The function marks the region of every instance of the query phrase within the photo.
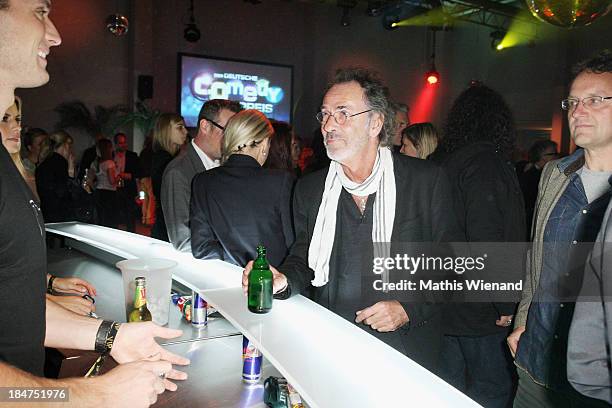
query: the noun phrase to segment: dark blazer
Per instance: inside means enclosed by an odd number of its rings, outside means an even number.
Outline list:
[[[393,158],[396,187],[396,210],[391,243],[410,242],[451,242],[460,240],[462,236],[457,226],[451,203],[451,191],[446,175],[438,166],[430,162],[394,154]],[[277,268],[287,276],[289,284],[288,295],[309,294],[316,301],[325,288],[313,288],[310,282],[314,277],[314,272],[308,267],[308,251],[321,201],[328,167],[301,178],[295,187],[293,206],[296,241],[284,263]],[[440,326],[441,305],[431,298],[429,302],[401,302],[411,321],[400,329],[404,351],[411,358],[430,369],[435,369],[442,337]],[[335,237],[335,239],[350,239],[350,237]],[[330,279],[334,272],[330,269]]]
[[[191,246],[193,257],[207,259],[221,259],[243,267],[247,262],[256,258],[256,247],[260,244],[266,245],[268,261],[273,265],[277,265],[284,260],[294,239],[290,209],[291,201],[291,192],[295,179],[289,172],[262,168],[256,160],[249,156],[240,154],[233,154],[222,166],[199,174],[193,179],[190,210]]]

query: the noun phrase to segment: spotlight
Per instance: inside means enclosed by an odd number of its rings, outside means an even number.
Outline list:
[[[504,49],[504,45],[502,43],[503,38],[506,36],[506,32],[501,30],[497,30],[490,33],[491,41],[491,49],[495,50],[500,51]]]
[[[351,22],[350,17],[350,8],[348,7],[343,7],[342,15],[341,20],[341,25],[342,27],[346,27],[350,26]]]
[[[430,71],[426,72],[425,77],[426,81],[429,86],[433,86],[439,83],[440,79],[440,75],[436,68],[435,64],[436,46],[436,34],[438,30],[434,28],[430,28],[432,35],[432,47],[431,62],[431,66]]]
[[[386,30],[393,31],[391,30],[395,30],[400,27],[399,26],[398,24],[400,20],[399,16],[395,15],[384,15],[382,19],[383,26]]]
[[[427,72],[425,75],[426,80],[428,84],[432,86],[438,84],[440,79],[440,75],[435,68],[434,66],[433,69]]]
[[[195,23],[191,23],[186,25],[186,27],[184,31],[184,39],[189,42],[198,42],[201,37],[201,33]]]

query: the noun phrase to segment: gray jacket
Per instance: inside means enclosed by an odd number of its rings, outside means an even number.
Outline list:
[[[569,176],[584,165],[584,152],[579,150],[569,157],[560,160],[574,160],[566,166],[559,166],[560,159],[549,162],[544,168],[540,179],[538,193],[532,226],[532,246],[527,256],[527,265],[521,301],[515,316],[515,328],[526,326],[527,316],[531,302],[538,287],[543,261],[543,253],[544,231],[551,213],[557,203],[570,182]]]
[[[203,163],[191,143],[188,143],[186,151],[175,158],[169,163],[164,172],[162,180],[161,197],[162,207],[169,239],[173,246],[178,250],[191,253],[189,218],[191,191],[191,187],[192,181],[195,175],[206,170]]]

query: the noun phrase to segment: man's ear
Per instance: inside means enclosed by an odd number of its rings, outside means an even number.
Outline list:
[[[384,116],[382,113],[378,112],[374,112],[370,119],[369,133],[370,137],[378,137],[383,127],[384,123]]]
[[[204,133],[207,131],[207,126],[211,126],[210,125],[207,120],[203,118],[203,119],[200,120],[199,124],[199,128],[198,130]]]

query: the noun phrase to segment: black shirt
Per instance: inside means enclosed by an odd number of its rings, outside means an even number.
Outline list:
[[[43,375],[45,326],[46,251],[44,236],[44,225],[41,214],[27,185],[17,170],[3,145],[0,149],[0,360],[39,376]]]
[[[376,194],[371,194],[368,198],[365,210],[362,215],[351,195],[343,188],[339,198],[335,236],[334,243],[330,259],[330,269],[329,282],[317,295],[316,301],[350,322],[354,323],[357,311],[373,305],[372,301],[362,294],[362,283],[363,277],[370,277],[372,272],[373,256],[372,230],[373,226],[373,210]],[[399,351],[405,353],[399,331],[381,333],[362,323],[357,326]]]

